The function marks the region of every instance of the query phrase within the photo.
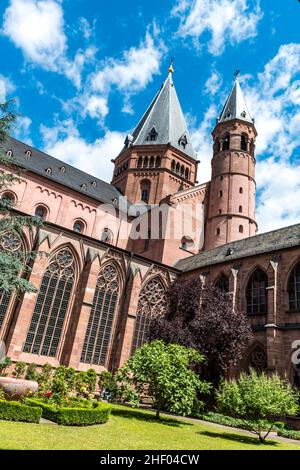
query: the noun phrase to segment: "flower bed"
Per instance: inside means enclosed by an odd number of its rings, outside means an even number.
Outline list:
[[[105,403],[94,403],[94,405],[89,407],[68,407],[64,406],[58,407],[53,404],[49,404],[37,399],[26,399],[26,403],[31,406],[40,406],[42,409],[42,417],[51,421],[55,422],[60,425],[71,426],[84,426],[107,423],[111,410],[111,406]]]
[[[42,415],[42,408],[39,403],[35,403],[33,407],[26,404],[19,402],[12,401],[0,400],[0,420],[19,421],[24,422],[35,423],[39,423]]]

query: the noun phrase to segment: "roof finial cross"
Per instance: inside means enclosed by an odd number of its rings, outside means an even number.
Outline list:
[[[173,63],[174,65],[174,57],[172,57],[171,60],[170,65],[168,71],[169,73],[173,74],[174,72]]]
[[[240,73],[240,70],[238,69],[237,68],[234,74],[235,79],[236,81]]]

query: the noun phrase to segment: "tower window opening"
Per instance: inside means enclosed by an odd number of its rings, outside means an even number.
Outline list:
[[[172,159],[171,166],[171,170],[174,171],[175,171],[176,164],[174,159],[173,161]]]
[[[219,226],[216,230],[216,235],[219,236],[220,234],[220,230]]]
[[[73,226],[73,230],[78,233],[83,233],[84,227],[83,223],[81,221],[77,220],[78,221],[75,221]]]
[[[239,228],[239,233],[243,233],[244,229],[243,231],[243,225],[240,225]]]
[[[143,167],[146,168],[147,168],[149,164],[149,160],[147,156],[144,158]]]
[[[185,173],[185,179],[189,179],[189,170],[190,169],[186,168]]]
[[[142,157],[140,157],[138,158],[137,167],[140,168],[141,168],[143,163],[143,161]]]
[[[154,126],[149,133],[147,139],[148,140],[152,141],[156,141],[158,133],[157,132]]]
[[[161,166],[161,157],[159,156],[156,157],[155,167],[158,168]]]
[[[155,157],[151,156],[149,162],[149,166],[150,168],[154,167],[154,158]]]
[[[146,180],[145,180],[141,182],[141,201],[142,201],[147,204],[149,200],[150,188],[150,181]]]
[[[35,216],[43,220],[45,220],[47,215],[47,210],[44,206],[40,205],[36,207],[35,212]]]
[[[242,213],[243,211],[243,209],[241,205],[239,207],[239,213]]]
[[[223,194],[223,192],[221,189],[219,192],[219,198],[222,198]]]
[[[241,186],[239,189],[239,193],[242,194],[243,194],[243,189]]]
[[[230,137],[228,133],[227,136],[226,134],[223,140],[223,150],[229,150],[230,146]]]
[[[179,175],[180,171],[180,165],[178,162],[176,165],[176,173],[178,173]]]
[[[241,137],[241,150],[246,151],[247,151],[247,137],[243,134]]]

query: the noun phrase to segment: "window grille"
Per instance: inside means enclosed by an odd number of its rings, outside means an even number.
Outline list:
[[[165,289],[159,278],[153,278],[141,290],[138,303],[136,319],[132,347],[132,354],[148,340],[148,333],[151,317],[154,315],[165,315],[167,304],[167,298]]]
[[[75,275],[74,257],[69,249],[64,248],[56,254],[49,264],[44,274],[38,295],[34,311],[24,347],[24,352],[46,356],[55,357],[59,346],[63,327],[74,285]]]
[[[116,268],[113,264],[109,264],[100,270],[98,278],[91,311],[85,336],[81,357],[81,362],[86,363],[106,366],[114,323],[118,298],[120,290],[120,285],[118,273]]]

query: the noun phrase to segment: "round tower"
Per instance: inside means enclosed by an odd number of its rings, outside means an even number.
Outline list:
[[[205,249],[209,249],[255,235],[257,228],[257,224],[255,220],[255,195],[256,191],[255,174],[255,141],[257,134],[254,124],[246,105],[236,74],[233,87],[215,127],[212,133],[213,141],[212,175],[209,192],[209,200],[207,217]]]

